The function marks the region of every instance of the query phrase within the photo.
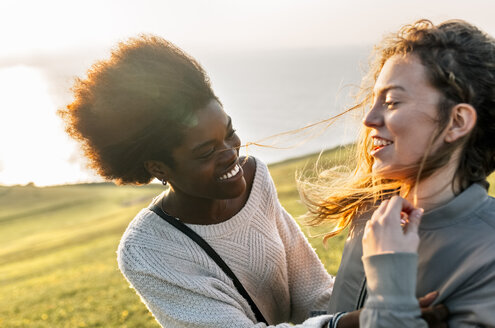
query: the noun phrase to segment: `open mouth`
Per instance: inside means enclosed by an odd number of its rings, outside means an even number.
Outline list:
[[[220,177],[219,178],[220,181],[226,180],[235,177],[240,171],[240,167],[237,163],[232,170],[226,173]]]
[[[392,141],[377,137],[373,137],[373,142],[371,151],[374,152],[375,152],[393,143]]]

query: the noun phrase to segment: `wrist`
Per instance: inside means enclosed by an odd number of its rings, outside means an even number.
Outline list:
[[[346,326],[344,325],[338,324],[341,323],[341,319],[345,317],[347,313],[348,312],[337,312],[339,313],[335,313],[329,322],[324,328],[343,328]]]
[[[415,296],[417,268],[417,254],[411,253],[387,253],[362,258],[367,281],[368,300],[367,303],[385,303],[397,305],[404,303],[417,303]]]

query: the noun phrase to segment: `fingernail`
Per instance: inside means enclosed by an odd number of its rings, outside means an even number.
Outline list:
[[[422,208],[418,208],[414,213],[414,214],[416,218],[420,218],[423,214],[424,213],[424,209]]]

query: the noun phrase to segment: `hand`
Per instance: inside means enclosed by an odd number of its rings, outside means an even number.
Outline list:
[[[439,304],[432,306],[431,305],[438,295],[438,292],[434,291],[418,299],[419,305],[421,309],[422,318],[427,322],[430,328],[447,328],[448,326],[447,320],[449,313],[448,309],[444,304]]]
[[[398,196],[395,196],[388,200],[383,201],[376,211],[373,213],[372,217],[366,224],[362,242],[363,244],[363,256],[368,256],[386,253],[403,252],[416,253],[419,243],[418,228],[423,211],[421,208],[416,208],[406,200]],[[406,222],[401,227],[401,219]]]
[[[438,292],[434,291],[418,299],[418,301],[423,319],[427,322],[430,328],[448,328],[447,319],[449,314],[448,309],[445,305],[439,304],[432,306],[431,305],[438,296]],[[340,319],[338,323],[337,328],[359,328],[359,316],[362,310],[360,309],[348,313]]]
[[[361,310],[354,310],[356,311],[349,312],[342,316],[339,321],[338,320],[337,328],[359,328],[359,317]]]

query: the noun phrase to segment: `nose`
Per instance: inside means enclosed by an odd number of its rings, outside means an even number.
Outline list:
[[[373,128],[383,125],[384,120],[383,117],[383,110],[382,106],[378,103],[374,103],[372,107],[367,113],[363,121],[363,124],[368,127]]]
[[[238,156],[238,152],[240,144],[240,140],[236,137],[232,142],[226,142],[225,144],[225,148],[221,150],[220,155],[219,153],[222,162],[226,163],[230,163],[236,160]]]

